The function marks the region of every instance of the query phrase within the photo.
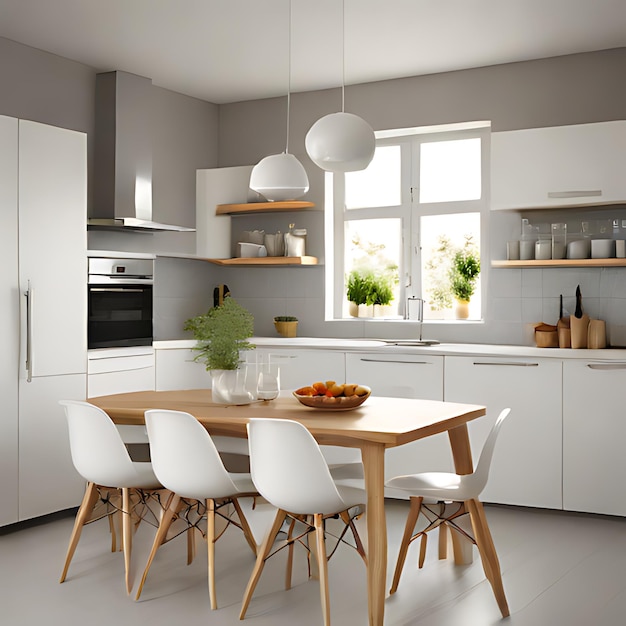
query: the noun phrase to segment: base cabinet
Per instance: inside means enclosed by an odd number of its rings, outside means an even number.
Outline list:
[[[555,359],[452,357],[445,356],[445,400],[485,405],[487,409],[487,416],[471,423],[468,428],[475,461],[495,420],[502,409],[511,407],[511,415],[501,430],[495,450],[488,483],[481,497],[485,502],[562,509],[562,401],[561,390],[562,362]]]
[[[623,400],[620,393],[626,380],[626,362],[600,362],[572,360],[564,363],[563,376],[563,396],[564,412],[563,435],[563,502],[566,510],[626,516],[626,498],[624,494],[624,477],[626,473],[626,456],[623,451],[626,438],[626,423]]]
[[[347,353],[346,358],[346,381],[367,385],[373,389],[372,393],[381,396],[443,400],[443,373],[444,357],[438,356],[390,355],[382,355],[375,353]],[[399,475],[429,471],[452,471],[452,459],[448,437],[443,434],[389,449],[385,452],[385,479]]]
[[[193,360],[197,352],[189,348],[178,348],[174,349],[156,349],[155,354],[155,385],[156,391],[166,391],[186,389],[207,389],[211,387],[211,380],[209,372],[207,372],[204,364]]]

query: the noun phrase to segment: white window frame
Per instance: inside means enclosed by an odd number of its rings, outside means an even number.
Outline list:
[[[490,125],[486,122],[478,122],[465,125],[461,124],[377,132],[376,146],[399,145],[401,149],[401,205],[392,207],[372,207],[357,209],[345,209],[345,173],[325,173],[325,268],[326,290],[325,316],[327,320],[347,320],[343,315],[343,304],[345,296],[344,275],[344,223],[349,220],[387,218],[401,218],[402,256],[399,269],[400,287],[398,310],[400,316],[406,318],[406,303],[408,297],[421,297],[421,257],[419,225],[421,216],[476,212],[480,213],[481,226],[480,241],[481,275],[481,315],[484,320],[486,307],[487,261],[490,257],[488,241],[489,226],[490,154]],[[473,137],[481,137],[481,197],[477,200],[430,203],[419,204],[419,174],[420,144],[427,142],[465,139]],[[447,320],[440,322],[448,324],[455,321]]]

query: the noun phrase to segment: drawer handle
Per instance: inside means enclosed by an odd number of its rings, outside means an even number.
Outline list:
[[[626,369],[626,362],[617,362],[613,363],[588,363],[587,366],[588,368],[598,370],[617,370]]]
[[[536,367],[540,364],[536,363],[516,362],[473,362],[473,365],[478,365],[501,366],[505,366],[526,367]]]
[[[558,199],[559,198],[566,198],[589,197],[595,197],[602,196],[602,190],[578,190],[576,191],[560,191],[548,192],[548,198]]]
[[[430,365],[433,364],[425,361],[411,361],[395,360],[377,359],[361,358],[360,360],[363,362],[386,363],[409,364]]]

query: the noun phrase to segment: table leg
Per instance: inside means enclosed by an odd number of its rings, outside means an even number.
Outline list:
[[[383,445],[371,443],[361,448],[367,498],[366,520],[368,537],[367,568],[369,626],[382,626],[384,621],[384,613],[387,555],[387,535],[384,502],[384,455],[385,449]]]
[[[466,423],[461,425],[448,431],[456,473],[463,475],[472,473],[474,470],[470,442]]]

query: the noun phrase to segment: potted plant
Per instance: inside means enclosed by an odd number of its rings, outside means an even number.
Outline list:
[[[457,302],[456,311],[457,318],[462,319],[466,319],[469,315],[469,301],[474,293],[477,279],[480,272],[480,261],[477,253],[468,247],[455,251],[449,275],[451,291]]]
[[[254,394],[246,390],[246,372],[242,365],[240,352],[256,348],[247,339],[253,335],[254,320],[251,314],[231,297],[226,297],[222,304],[211,309],[206,313],[189,319],[185,322],[184,330],[191,331],[198,344],[194,349],[198,353],[193,360],[203,362],[211,375],[213,400],[219,402],[240,404],[254,400]]]
[[[274,319],[274,324],[277,331],[281,335],[288,338],[296,336],[298,322],[298,318],[294,316],[275,316]]]
[[[372,270],[352,270],[348,277],[346,291],[347,298],[350,303],[350,314],[355,317],[360,316],[372,316],[375,310],[374,307],[379,307],[388,306],[393,298],[393,281],[392,277],[381,272],[376,272]]]

